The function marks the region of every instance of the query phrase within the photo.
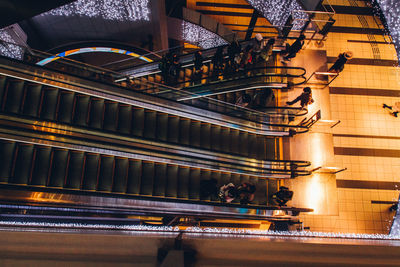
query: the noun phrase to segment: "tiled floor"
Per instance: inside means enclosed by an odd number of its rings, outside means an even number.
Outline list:
[[[295,180],[290,184],[298,195],[292,202],[301,206],[309,206],[315,209],[314,214],[301,215],[305,227],[315,231],[349,232],[358,233],[388,233],[395,213],[388,210],[391,204],[373,204],[372,201],[397,201],[400,193],[394,188],[390,190],[384,190],[372,187],[368,189],[362,188],[345,188],[336,186],[335,180],[343,180],[377,182],[400,182],[400,118],[395,118],[382,108],[383,103],[392,104],[400,99],[391,92],[392,96],[380,96],[379,91],[373,95],[362,95],[358,93],[348,94],[340,94],[340,88],[352,88],[390,90],[400,90],[400,74],[399,69],[391,66],[384,66],[353,64],[347,64],[344,71],[340,75],[330,86],[335,89],[329,93],[329,87],[322,90],[314,90],[313,94],[316,101],[329,102],[329,105],[317,105],[325,115],[325,119],[329,119],[341,122],[329,133],[319,134],[317,129],[303,137],[295,137],[291,142],[291,158],[296,159],[312,159],[314,167],[324,166],[348,168],[347,170],[334,175],[316,173],[312,176]],[[339,53],[351,50],[354,54],[354,58],[369,59],[377,58],[377,54],[373,54],[371,43],[354,41],[369,41],[367,34],[333,33],[329,34],[327,39],[322,48],[318,48],[313,42],[306,49],[319,49],[326,50],[327,57],[337,57]],[[361,27],[360,18],[356,15],[335,14],[336,22],[334,26],[349,27]],[[397,60],[394,48],[391,44],[377,44],[380,59],[391,60]],[[378,26],[372,16],[363,16],[368,24],[368,28],[377,28]],[[334,5],[350,5],[348,0],[329,0]],[[380,42],[385,41],[384,36],[374,35],[375,40]],[[355,1],[361,6],[365,6],[365,1]],[[329,97],[328,101],[323,99],[325,94]]]

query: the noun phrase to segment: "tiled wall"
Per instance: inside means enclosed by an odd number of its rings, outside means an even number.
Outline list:
[[[337,152],[346,147],[348,154],[335,153],[334,157],[334,164],[339,167],[344,167],[348,169],[336,175],[337,180],[392,182],[400,182],[400,118],[395,118],[382,108],[382,103],[392,104],[400,99],[396,91],[387,91],[387,96],[381,96],[380,92],[371,95],[349,94],[340,94],[340,87],[352,88],[388,90],[400,90],[400,73],[398,68],[386,66],[360,65],[348,64],[340,75],[330,86],[338,88],[330,96],[331,119],[342,121],[333,131],[333,144]],[[320,231],[349,232],[358,233],[388,233],[395,212],[388,211],[391,204],[372,204],[371,201],[397,201],[400,193],[394,188],[390,190],[351,188],[338,188],[337,190],[338,208],[339,214],[330,216],[314,215],[301,215],[305,226],[309,226],[312,231]],[[335,57],[340,53],[350,50],[354,52],[354,58],[374,59],[371,44],[364,42],[353,42],[354,40],[369,41],[367,34],[355,34],[334,32],[329,34],[325,46],[321,49],[326,49],[328,57]],[[362,27],[357,15],[338,14],[334,17],[337,21],[334,26],[349,27]],[[390,60],[396,59],[394,47],[389,44],[378,44],[380,58]],[[370,28],[377,28],[377,25],[371,16],[364,16]],[[338,5],[350,5],[348,0],[330,0],[331,4]],[[376,155],[365,156],[365,151],[356,148],[364,148],[370,152],[377,151]],[[379,42],[385,41],[384,36],[374,35],[375,40]],[[360,6],[364,6],[366,1],[356,1]]]

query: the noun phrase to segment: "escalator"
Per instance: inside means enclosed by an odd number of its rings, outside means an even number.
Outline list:
[[[225,121],[225,117],[219,117],[209,111],[202,113],[190,106],[166,101],[143,94],[49,71],[2,58],[0,73],[0,158],[0,189],[3,193],[2,203],[19,203],[18,193],[12,194],[15,190],[24,195],[34,192],[50,193],[60,198],[68,198],[88,196],[87,205],[94,205],[91,196],[98,198],[102,201],[123,197],[136,204],[129,209],[146,210],[146,214],[168,212],[177,213],[175,202],[185,206],[185,212],[207,210],[213,215],[220,206],[231,211],[227,217],[235,215],[243,207],[236,203],[222,205],[217,198],[200,198],[200,181],[215,178],[220,185],[230,182],[237,184],[246,181],[254,183],[257,187],[255,203],[245,207],[253,212],[261,210],[269,212],[276,209],[300,211],[291,207],[276,207],[268,197],[279,188],[279,179],[311,174],[306,169],[308,162],[278,161],[278,138],[266,137],[266,130],[251,122],[245,123],[235,118],[236,125]],[[47,202],[54,206],[54,200],[49,198]]]
[[[187,62],[180,72],[180,76],[177,84],[167,85],[163,82],[159,70],[141,73],[129,77],[124,74],[92,66],[64,58],[59,59],[45,66],[46,68],[101,82],[104,84],[115,85],[163,98],[180,102],[196,107],[224,113],[230,116],[234,116],[258,123],[268,124],[276,124],[278,128],[282,129],[281,125],[287,125],[285,130],[288,134],[301,133],[309,130],[305,127],[291,124],[290,116],[303,116],[305,110],[301,108],[285,107],[278,107],[279,103],[273,103],[259,107],[243,108],[235,104],[241,92],[246,92],[255,98],[264,90],[286,90],[305,81],[305,69],[295,67],[280,67],[275,65],[276,57],[274,53],[268,62],[258,64],[249,69],[232,73],[218,75],[217,80],[214,74],[211,60],[205,60],[205,70],[202,77],[197,81],[192,76],[193,69],[192,54],[182,56]],[[29,62],[36,62],[49,56],[45,53],[35,50]],[[158,62],[153,62],[138,67],[141,71],[158,66]],[[270,119],[271,109],[274,116]]]

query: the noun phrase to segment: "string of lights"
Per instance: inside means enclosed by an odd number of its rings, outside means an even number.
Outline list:
[[[23,49],[19,46],[13,44],[13,43],[17,43],[7,31],[6,29],[0,29],[0,55],[12,58],[21,60],[23,56]]]
[[[293,14],[294,21],[293,26],[293,30],[300,30],[304,25],[305,21],[299,19],[308,19],[308,14],[301,12],[302,8],[297,2],[296,0],[248,0],[249,3],[257,10],[273,25],[277,26],[281,29],[285,24],[290,15]]]
[[[71,16],[78,15],[76,16],[98,17],[109,20],[126,21],[137,21],[141,20],[148,21],[150,20],[150,10],[148,6],[150,0],[79,0],[55,9],[54,9],[42,14],[41,16],[55,15],[56,16]]]
[[[400,234],[395,234],[386,235],[384,234],[367,234],[345,233],[323,232],[301,231],[277,231],[265,230],[243,229],[219,228],[211,228],[189,227],[185,229],[180,229],[179,227],[165,226],[132,225],[104,224],[67,223],[36,222],[5,221],[0,221],[0,226],[7,227],[14,227],[18,228],[25,227],[64,229],[116,230],[127,231],[153,232],[172,233],[197,234],[227,235],[234,236],[274,237],[299,238],[328,238],[351,239],[378,240],[400,240]]]
[[[397,52],[398,58],[400,54],[400,8],[399,1],[397,0],[376,0],[385,18],[387,26],[391,36]]]
[[[227,44],[227,42],[222,38],[216,34],[200,26],[186,21],[182,21],[182,39],[185,41],[198,46],[204,49],[212,48],[215,47]]]

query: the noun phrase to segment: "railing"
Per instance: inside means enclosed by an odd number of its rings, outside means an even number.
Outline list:
[[[271,132],[283,132],[300,133],[307,132],[309,128],[301,126],[288,124],[281,120],[282,123],[267,123],[270,121],[268,113],[264,113],[253,110],[240,107],[228,102],[206,97],[202,97],[199,103],[195,104],[193,101],[199,101],[198,99],[190,100],[192,103],[184,102],[187,104],[193,105],[219,112],[225,112],[225,114],[243,119],[244,118],[257,123],[262,123],[271,129]],[[66,58],[61,58],[43,68],[50,69],[59,71],[98,82],[106,84],[115,85],[114,80],[118,77],[122,77],[121,73],[110,71],[102,68],[79,62]],[[137,85],[144,86],[144,88],[154,88],[154,93],[167,90],[172,91],[177,94],[182,95],[182,91],[173,87],[157,83],[146,81],[139,79],[134,79],[134,84],[124,84],[126,88],[137,91]],[[50,54],[32,49],[28,50],[33,54],[26,53],[24,61],[32,65],[44,58],[48,58]],[[293,68],[301,72],[294,76],[305,77],[303,68]],[[281,74],[264,74],[267,76],[278,77],[281,79],[285,75]],[[281,109],[281,117],[284,118],[286,114],[289,114],[293,112],[286,112],[285,109]],[[227,79],[219,82],[226,84],[232,82]],[[245,81],[245,77],[238,78]],[[278,68],[273,67],[271,68],[277,70]],[[184,96],[188,96],[187,92]],[[280,69],[285,71],[285,68]],[[293,76],[289,73],[288,76]],[[147,90],[147,93],[152,93]],[[27,52],[28,49],[24,47]],[[276,119],[275,113],[274,119]]]

